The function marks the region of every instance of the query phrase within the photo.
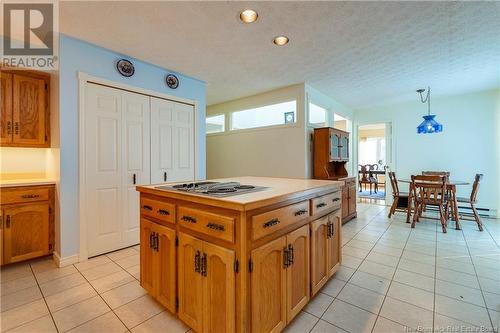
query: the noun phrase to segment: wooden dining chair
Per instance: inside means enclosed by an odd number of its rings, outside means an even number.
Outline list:
[[[448,217],[448,207],[449,203],[447,194],[447,178],[439,175],[412,175],[411,178],[412,182],[411,187],[415,201],[415,211],[411,227],[414,228],[416,223],[422,215],[424,205],[430,205],[438,207],[440,220],[443,233],[447,233],[446,229]]]
[[[365,191],[366,189],[366,184],[368,184],[370,189],[370,196],[372,193],[372,189],[373,181],[371,177],[370,176],[369,169],[369,165],[360,165],[359,177],[358,180],[359,184],[360,192],[362,191],[362,185],[365,184]]]
[[[474,217],[480,231],[483,231],[483,228],[482,223],[476,208],[475,207],[479,185],[479,184],[483,177],[483,174],[476,174],[471,193],[469,198],[459,197],[457,197],[457,201],[462,203],[466,203],[470,205],[472,209]]]
[[[388,172],[388,174],[392,188],[393,200],[388,216],[388,218],[395,214],[396,210],[401,210],[407,213],[408,207],[408,201],[409,193],[405,192],[400,192],[395,172]]]
[[[439,176],[446,177],[447,181],[449,181],[450,177],[450,172],[448,171],[422,171],[422,175],[426,175]],[[425,203],[422,209],[424,210],[422,211],[426,211],[426,207]],[[451,196],[449,192],[447,197],[451,199]],[[454,206],[453,205],[449,205],[450,208]],[[450,213],[453,214],[453,212]]]

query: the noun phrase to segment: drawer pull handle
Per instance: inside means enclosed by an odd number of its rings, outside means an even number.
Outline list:
[[[215,223],[211,223],[211,222],[206,225],[206,226],[211,229],[219,231],[225,231],[225,226],[220,224]]]
[[[145,210],[152,211],[152,207],[148,205],[143,205],[143,209]]]
[[[340,200],[340,198],[335,198],[331,200],[333,201],[331,202],[336,202]]]
[[[190,216],[183,216],[181,219],[186,222],[192,223],[196,223],[197,221],[196,219]]]
[[[160,215],[170,215],[169,211],[162,209],[158,209],[157,213]]]
[[[280,223],[280,220],[276,218],[275,218],[271,220],[267,222],[266,221],[263,225],[263,228],[267,228],[275,225]]]
[[[24,194],[26,195],[21,195],[21,198],[26,199],[32,199],[40,197],[40,195],[36,194]]]
[[[318,204],[317,203],[316,208],[321,208],[326,206],[327,204],[323,202]]]
[[[307,210],[306,209],[302,209],[297,211],[293,214],[296,216],[299,216],[307,213]]]

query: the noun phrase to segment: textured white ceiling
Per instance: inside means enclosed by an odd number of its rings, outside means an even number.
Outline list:
[[[60,27],[62,32],[104,47],[207,81],[207,104],[213,104],[300,82],[305,82],[350,107],[355,108],[414,100],[416,89],[430,85],[434,96],[454,94],[500,87],[500,2],[214,2],[70,2],[60,2]],[[246,25],[239,22],[237,13],[246,7],[258,10],[259,18],[255,24]],[[290,43],[284,47],[276,47],[272,42],[273,36],[284,34],[290,37]]]

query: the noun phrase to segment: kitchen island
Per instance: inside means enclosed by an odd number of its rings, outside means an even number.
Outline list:
[[[229,179],[218,179],[195,184],[167,184],[136,187],[140,194],[141,242],[140,275],[141,285],[159,302],[197,332],[221,333],[226,332],[278,332],[284,329],[339,268],[341,261],[341,193],[343,182],[318,180],[254,177],[238,177]]]

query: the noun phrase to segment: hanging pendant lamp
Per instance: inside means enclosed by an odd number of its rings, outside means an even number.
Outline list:
[[[420,134],[437,133],[442,132],[444,126],[433,119],[437,116],[435,115],[430,115],[430,87],[427,88],[427,94],[425,98],[423,98],[423,94],[425,91],[425,89],[420,89],[416,91],[419,93],[420,97],[422,103],[428,103],[428,115],[423,116],[424,120],[417,128],[417,133]]]

